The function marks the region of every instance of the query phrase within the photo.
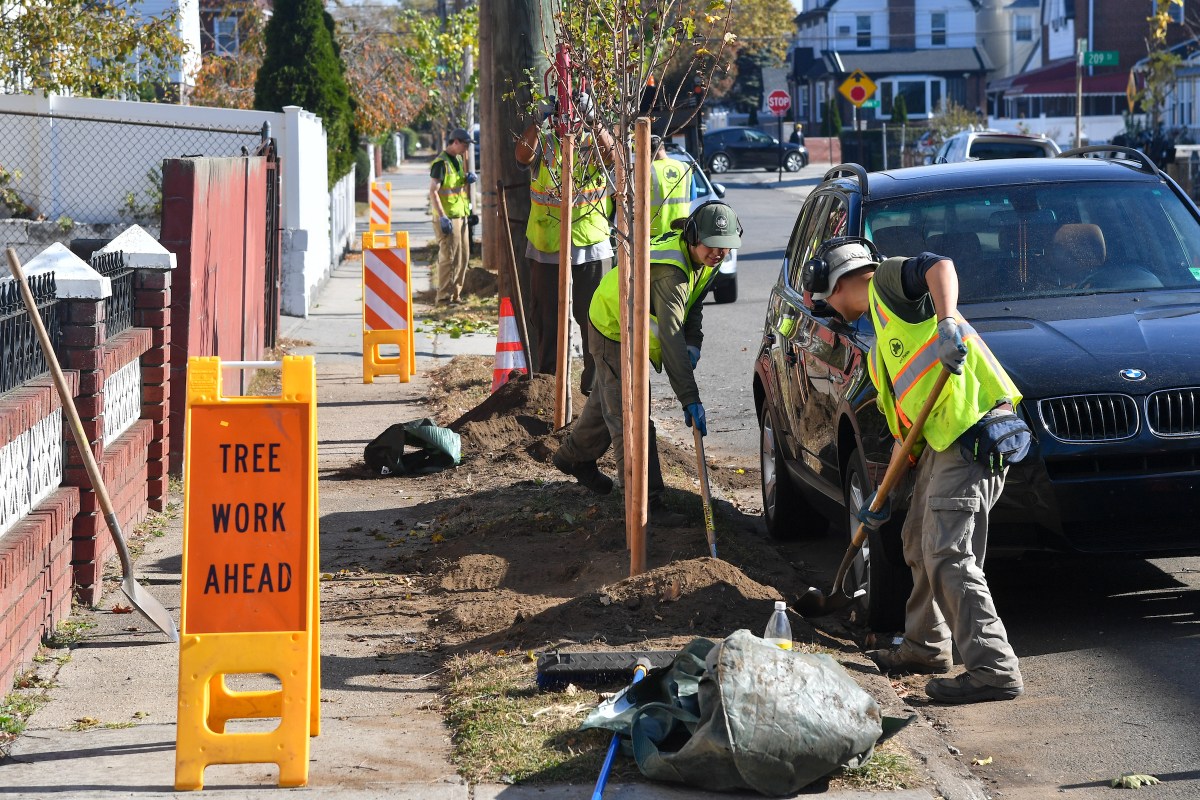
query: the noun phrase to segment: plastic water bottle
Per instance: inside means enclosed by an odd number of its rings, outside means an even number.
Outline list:
[[[793,645],[791,627],[786,612],[786,601],[776,601],[774,605],[774,611],[766,627],[764,638],[767,642],[775,645],[784,650],[791,650]]]

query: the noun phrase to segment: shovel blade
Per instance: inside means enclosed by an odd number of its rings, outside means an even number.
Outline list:
[[[145,616],[161,631],[168,636],[171,642],[179,642],[177,629],[169,612],[129,574],[122,580],[122,589],[135,608]]]
[[[800,615],[807,618],[823,616],[831,614],[842,609],[851,603],[852,598],[843,591],[834,589],[828,596],[815,587],[811,587],[793,602],[793,609]]]

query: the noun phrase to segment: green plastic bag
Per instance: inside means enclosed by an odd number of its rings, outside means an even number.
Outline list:
[[[458,434],[446,428],[438,426],[428,417],[420,420],[393,424],[366,446],[364,456],[368,469],[382,476],[426,473],[458,465],[461,457],[461,440]],[[414,451],[407,451],[407,447],[416,447]]]
[[[879,706],[830,656],[785,651],[742,629],[717,644],[704,638],[692,641],[669,667],[654,671],[591,714],[582,727],[602,727],[631,737],[632,753],[642,773],[651,779],[687,784],[717,791],[753,790],[768,796],[787,796],[843,767],[865,765],[885,730]]]

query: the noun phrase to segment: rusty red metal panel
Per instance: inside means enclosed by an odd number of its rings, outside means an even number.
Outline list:
[[[163,211],[161,243],[178,257],[171,298],[171,381],[178,389],[171,392],[170,418],[171,472],[177,472],[182,467],[182,439],[187,357],[216,355],[225,360],[257,360],[263,357],[267,233],[266,212],[267,172],[265,158],[254,156],[243,158],[181,158],[163,162]],[[225,377],[229,382],[250,378],[231,372]]]

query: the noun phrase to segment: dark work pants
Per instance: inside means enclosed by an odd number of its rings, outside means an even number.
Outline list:
[[[529,313],[530,332],[535,344],[537,371],[546,374],[555,374],[557,369],[558,316],[559,311],[558,292],[558,265],[529,261],[531,297]],[[572,265],[572,316],[586,338],[589,327],[588,313],[592,297],[602,278],[612,266],[613,259],[608,258]],[[595,361],[584,341],[581,387],[582,394],[589,395],[595,381]]]
[[[589,348],[595,360],[595,386],[578,418],[574,421],[570,434],[558,452],[569,462],[593,462],[599,459],[612,444],[618,468],[617,480],[623,483],[623,442],[622,389],[620,359],[621,344],[602,335],[589,323],[586,327]],[[665,488],[656,441],[656,431],[652,418],[649,422],[647,463],[648,481],[648,497],[653,498],[661,495]]]

